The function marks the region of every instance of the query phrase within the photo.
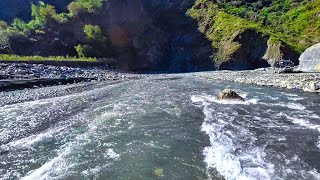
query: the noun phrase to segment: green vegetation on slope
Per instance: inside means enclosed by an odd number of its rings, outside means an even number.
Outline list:
[[[20,19],[16,18],[10,27],[4,21],[0,21],[0,46],[6,47],[4,46],[10,47],[9,38],[22,36],[26,37],[30,31],[34,31],[40,34],[45,33],[44,29],[48,27],[50,23],[54,22],[56,27],[58,23],[61,24],[68,23],[76,19],[78,14],[87,12],[91,13],[95,13],[99,11],[103,4],[103,0],[75,0],[68,5],[69,13],[62,13],[58,14],[53,6],[40,2],[39,5],[32,4],[32,20],[28,22],[25,22]],[[96,25],[84,25],[84,33],[87,39],[89,45],[85,44],[84,45],[80,44],[74,48],[78,53],[78,54],[81,59],[89,60],[94,59],[94,57],[100,57],[104,56],[93,48],[103,46],[102,43],[106,41],[106,38],[102,34],[100,27]],[[69,60],[69,57],[50,57],[46,58],[38,56],[29,56],[25,57],[12,55],[3,55],[0,57],[4,60],[12,60],[16,57],[16,60],[45,60],[43,59],[52,60],[60,60],[64,59]],[[92,58],[85,59],[85,57],[92,57]],[[73,56],[71,59],[75,59]]]
[[[267,43],[268,47],[267,51],[264,57],[271,63],[282,58],[284,55],[282,51],[282,44],[287,47],[286,55],[293,53],[301,53],[310,46],[320,41],[320,0],[310,1],[303,1],[299,3],[295,3],[291,0],[282,1],[278,0],[274,1],[266,1],[262,0],[251,3],[244,1],[228,1],[218,2],[210,0],[197,0],[192,8],[188,10],[187,14],[198,21],[199,29],[210,40],[215,51],[212,57],[214,61],[218,66],[223,63],[233,59],[235,54],[239,51],[243,44],[239,44],[235,38],[241,37],[242,33],[247,32],[253,32],[261,34],[261,36],[270,37]]]
[[[209,0],[198,0],[192,8],[187,11],[188,15],[195,19],[199,21],[199,30],[204,33],[207,37],[212,43],[212,45],[217,51],[214,57],[215,61],[218,62],[229,61],[229,56],[233,54],[240,46],[237,42],[233,42],[233,39],[240,33],[250,29],[254,29],[262,33],[269,33],[267,29],[262,28],[260,24],[255,22],[249,21],[245,19],[229,14],[221,10],[218,5],[214,3]]]
[[[112,56],[112,49],[109,42],[108,43],[108,38],[104,36],[100,27],[101,26],[88,24],[84,26],[84,31],[87,42],[86,44],[78,44],[75,48],[79,57],[97,57],[101,58],[105,56]]]
[[[199,21],[201,21],[200,26],[200,30],[211,29],[205,32],[209,38],[209,39],[217,42],[221,42],[221,39],[231,37],[233,32],[240,30],[251,28],[255,29],[259,32],[272,36],[292,46],[296,51],[301,52],[310,46],[320,41],[320,0],[305,0],[301,1],[291,0],[280,0],[270,1],[262,0],[249,3],[245,1],[232,1],[216,3],[210,0],[197,0],[194,6],[189,10],[188,14]]]
[[[95,12],[101,8],[103,4],[103,0],[78,0],[71,2],[68,6],[69,13],[71,16],[75,16],[79,14],[81,12],[87,11],[88,12]]]

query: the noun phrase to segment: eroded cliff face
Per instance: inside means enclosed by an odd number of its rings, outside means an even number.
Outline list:
[[[221,58],[225,58],[225,61],[218,63],[219,61],[215,64],[218,69],[225,70],[249,70],[266,67],[273,66],[277,60],[285,59],[292,60],[297,66],[299,63],[298,59],[300,54],[293,50],[290,46],[279,40],[273,40],[273,38],[268,35],[258,32],[253,29],[247,29],[240,33],[238,33],[235,37],[230,39],[226,42],[222,43],[218,50],[217,54],[221,52],[218,51],[223,51],[222,53],[227,54],[227,57],[219,57]],[[227,52],[229,48],[236,46],[234,50],[228,54]]]

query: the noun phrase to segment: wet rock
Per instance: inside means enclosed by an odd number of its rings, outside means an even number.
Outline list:
[[[233,90],[230,89],[226,89],[224,90],[219,94],[218,99],[223,100],[232,99],[244,101],[244,98],[243,98],[237,93]]]

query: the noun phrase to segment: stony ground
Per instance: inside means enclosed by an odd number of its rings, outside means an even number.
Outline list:
[[[320,93],[320,73],[283,73],[279,74],[275,73],[270,69],[261,69],[246,71],[216,71],[212,72],[196,73],[196,76],[217,80],[230,81],[239,83],[252,84],[264,86],[269,86],[282,88],[302,90],[307,92],[311,92]]]
[[[142,75],[117,71],[112,70],[106,67],[92,68],[77,68],[62,66],[57,66],[38,64],[11,63],[0,63],[0,91],[8,91],[21,89],[38,87],[47,86],[51,86],[63,84],[68,84],[91,81],[93,80],[102,81],[109,81],[113,82],[118,81],[142,78],[146,75]]]
[[[106,67],[92,68],[77,68],[62,66],[57,66],[38,64],[11,63],[0,63],[0,79],[23,79],[46,78],[87,78],[99,80],[123,80],[133,78],[135,78],[139,75],[127,73],[123,73],[118,71],[113,71]]]
[[[117,81],[147,77],[147,75],[134,74],[110,70],[106,67],[92,68],[75,68],[63,66],[56,66],[37,64],[11,63],[0,64],[0,90],[10,90],[27,88],[31,86],[54,85],[63,83],[68,84],[72,81],[77,82],[89,80],[108,81]],[[246,71],[218,71],[195,73],[195,76],[217,80],[230,81],[239,83],[254,84],[259,85],[301,90],[308,92],[320,93],[320,73],[286,73],[278,74],[273,72],[271,68],[261,69]]]

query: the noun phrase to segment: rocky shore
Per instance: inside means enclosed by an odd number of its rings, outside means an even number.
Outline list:
[[[271,68],[265,68],[261,69],[244,71],[217,71],[200,73],[196,73],[196,76],[206,78],[217,80],[228,81],[237,82],[235,83],[253,84],[257,85],[284,88],[291,89],[302,90],[306,92],[312,92],[320,94],[320,73],[286,73],[278,74],[273,72]]]
[[[71,84],[77,82],[89,81],[93,80],[102,81],[118,81],[132,79],[142,78],[143,75],[134,74],[117,71],[112,70],[107,67],[100,66],[102,67],[79,68],[63,66],[57,66],[38,64],[12,63],[0,63],[0,91],[8,90],[12,90],[36,87],[43,86],[49,86],[61,84]]]

